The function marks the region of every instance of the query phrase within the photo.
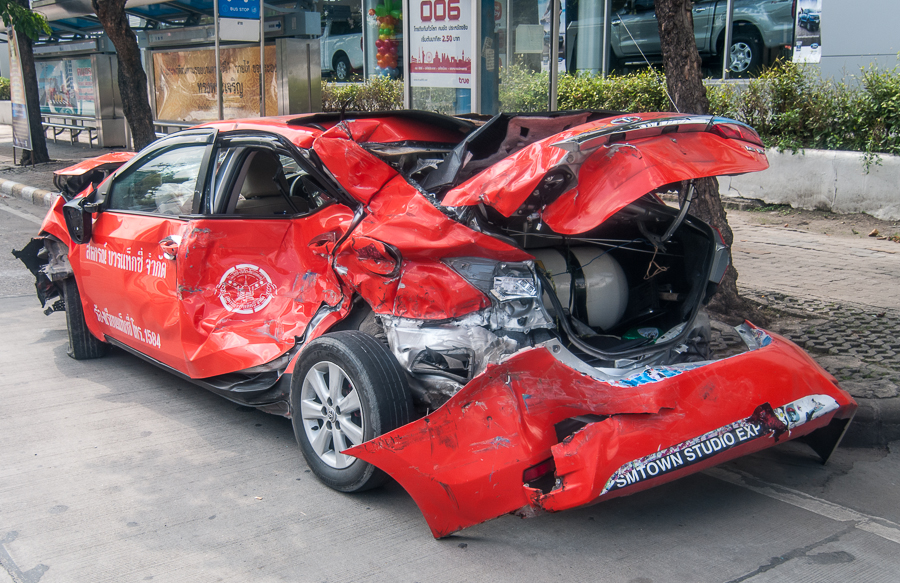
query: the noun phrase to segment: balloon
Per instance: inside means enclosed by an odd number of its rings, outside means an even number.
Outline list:
[[[401,20],[402,18],[402,12],[399,10],[393,10],[389,13],[393,18],[397,20]]]
[[[368,11],[368,15],[370,16],[374,16],[376,15],[376,11],[373,9],[369,9]]]
[[[389,11],[385,6],[384,4],[380,4],[375,8],[375,12],[377,16],[382,17],[386,16],[389,12]]]
[[[378,37],[379,40],[388,40],[387,35],[380,34]]]

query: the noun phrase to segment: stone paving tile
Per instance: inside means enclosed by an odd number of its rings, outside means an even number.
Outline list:
[[[754,289],[775,289],[794,297],[812,297],[844,303],[864,304],[887,309],[900,310],[900,294],[895,291],[900,280],[900,244],[866,238],[850,239],[843,237],[831,237],[818,233],[754,224],[749,220],[746,213],[733,212],[727,217],[734,232],[733,259],[739,274],[739,285]]]
[[[854,396],[866,398],[890,398],[900,396],[900,311],[841,301],[797,297],[782,293],[745,289],[741,290],[744,296],[763,305],[773,321],[768,328],[787,337],[806,350]],[[736,332],[725,324],[714,321],[711,344],[714,357],[720,358],[742,352],[744,346]]]

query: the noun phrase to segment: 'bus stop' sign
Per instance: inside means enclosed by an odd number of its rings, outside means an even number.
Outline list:
[[[260,16],[260,0],[218,0],[218,6],[219,16],[223,18],[253,19],[258,20]]]

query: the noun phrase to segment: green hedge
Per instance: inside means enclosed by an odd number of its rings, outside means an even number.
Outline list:
[[[399,80],[391,80],[387,78],[375,78],[363,83],[355,83],[341,84],[324,82],[322,86],[322,97],[323,111],[339,111],[346,104],[346,111],[381,111],[401,109],[403,100],[403,82]]]
[[[11,100],[10,91],[10,80],[4,77],[0,77],[0,100]]]
[[[900,69],[879,69],[874,66],[861,70],[859,75],[843,82],[820,78],[815,67],[781,63],[746,83],[710,84],[707,88],[712,113],[742,121],[756,128],[766,145],[784,150],[807,148],[850,150],[864,152],[869,162],[877,161],[877,153],[900,154]],[[558,108],[562,110],[586,108],[636,112],[669,110],[664,74],[644,69],[628,75],[603,78],[589,75],[561,75],[558,82]],[[327,83],[323,85],[323,106],[326,111],[337,111],[345,100],[351,100],[348,110],[372,111],[382,109],[400,109],[402,105],[402,85],[401,81],[375,80],[363,84],[339,85]],[[500,96],[501,110],[512,112],[547,111],[549,88],[549,73],[532,73],[522,66],[514,65],[502,70]],[[439,111],[443,107],[435,100],[431,106]]]

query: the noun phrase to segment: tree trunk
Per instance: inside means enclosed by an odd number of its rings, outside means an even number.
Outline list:
[[[130,27],[125,10],[125,0],[92,0],[92,6],[106,33],[116,49],[118,65],[118,82],[124,113],[130,127],[135,149],[140,150],[156,139],[151,108],[149,103],[147,79],[141,60],[140,52],[135,34]]]
[[[702,80],[701,62],[694,35],[691,0],[656,0],[655,5],[668,93],[676,111],[695,114],[709,114],[709,103]],[[767,319],[757,308],[739,295],[736,284],[738,274],[732,262],[709,305],[710,310],[719,314],[729,322],[738,323],[746,319],[753,319],[757,324],[765,325]],[[728,247],[730,260],[733,234],[727,222],[726,213],[720,199],[717,178],[711,177],[695,181],[695,195],[690,212],[719,231]]]
[[[42,125],[39,97],[39,92],[35,67],[32,40],[25,34],[16,34],[17,44],[21,62],[21,70],[23,79],[25,96],[30,128],[32,151],[23,150],[20,159],[20,165],[48,162],[50,160],[47,148],[45,135]],[[28,0],[15,0],[23,7],[30,8]]]

